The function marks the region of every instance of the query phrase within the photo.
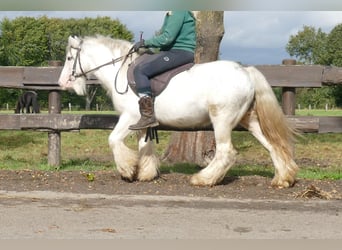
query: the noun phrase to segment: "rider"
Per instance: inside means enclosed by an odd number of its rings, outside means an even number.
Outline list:
[[[164,22],[159,35],[157,35],[147,40],[142,39],[133,45],[134,51],[137,51],[141,48],[158,48],[161,52],[151,55],[147,61],[143,61],[137,65],[134,71],[134,75],[139,96],[139,108],[141,117],[137,124],[129,126],[129,129],[134,130],[138,130],[150,127],[158,126],[159,124],[154,115],[154,98],[152,98],[150,79],[155,76],[166,71],[188,63],[194,62],[194,53],[196,45],[196,28],[195,19],[193,13],[189,11],[168,11],[164,19]]]

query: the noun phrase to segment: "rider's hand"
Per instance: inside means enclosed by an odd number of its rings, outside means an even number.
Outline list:
[[[133,47],[134,51],[138,51],[139,49],[140,48],[145,47],[144,40],[145,39],[140,40],[139,42],[135,43]]]

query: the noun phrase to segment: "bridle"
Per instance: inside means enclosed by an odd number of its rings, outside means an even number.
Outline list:
[[[81,40],[79,46],[77,47],[72,47],[71,45],[71,48],[77,50],[76,54],[75,59],[73,64],[72,73],[70,76],[70,80],[75,81],[77,78],[84,77],[87,79],[87,74],[98,70],[103,67],[110,65],[114,65],[118,62],[123,61],[122,66],[126,62],[127,58],[135,52],[133,48],[133,47],[129,50],[127,54],[114,59],[106,63],[102,64],[87,71],[84,71],[82,67],[80,58],[81,46],[83,42],[83,40]],[[121,94],[125,94],[128,90],[128,84],[126,87],[125,91],[122,92],[118,91],[117,86],[117,80],[118,74],[121,68],[117,71],[115,78],[115,89],[117,93]],[[81,73],[76,73],[76,67],[78,63]]]

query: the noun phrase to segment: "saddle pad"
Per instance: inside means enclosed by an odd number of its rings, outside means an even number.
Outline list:
[[[189,63],[176,68],[172,69],[154,77],[154,78],[150,79],[151,82],[152,96],[155,97],[162,93],[162,92],[167,86],[170,80],[176,75],[191,68],[194,64],[195,63]],[[143,54],[143,55],[139,57],[134,61],[131,63],[128,69],[127,74],[128,83],[130,87],[134,92],[137,96],[138,94],[134,77],[134,68],[142,61],[148,61],[149,54]]]

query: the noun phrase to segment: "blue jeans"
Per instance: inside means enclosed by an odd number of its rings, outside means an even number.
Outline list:
[[[189,51],[173,49],[169,51],[162,51],[158,53],[150,55],[146,60],[137,65],[134,71],[134,75],[136,83],[138,93],[146,94],[151,96],[151,88],[150,79],[157,75],[158,75],[169,70],[185,64],[194,62],[194,53]]]

